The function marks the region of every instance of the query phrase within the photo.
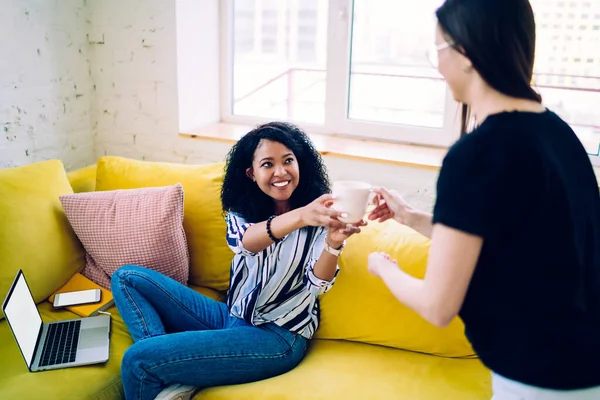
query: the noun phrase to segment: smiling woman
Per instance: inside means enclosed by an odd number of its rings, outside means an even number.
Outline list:
[[[295,154],[283,144],[272,140],[263,140],[259,144],[256,150],[252,166],[247,168],[246,172],[249,178],[256,182],[259,188],[275,201],[275,214],[281,214],[289,210],[289,200],[292,194],[298,185],[299,179],[299,170]]]
[[[307,135],[294,125],[283,122],[271,122],[258,127],[239,140],[230,151],[227,162],[228,167],[225,175],[222,192],[223,209],[241,214],[250,222],[265,221],[269,216],[305,206],[320,196],[330,192],[330,182],[322,159]]]
[[[228,157],[221,198],[227,224],[226,241],[233,253],[227,304],[217,302],[169,278],[140,267],[123,267],[115,274],[114,291],[122,293],[119,309],[135,342],[124,356],[122,370],[126,398],[154,399],[157,394],[163,399],[194,392],[198,388],[244,383],[269,378],[289,371],[302,360],[319,323],[319,296],[331,288],[339,270],[337,262],[347,238],[360,231],[361,222],[353,226],[347,226],[338,220],[345,213],[330,209],[333,197],[329,192],[329,182],[321,157],[307,136],[295,126],[279,122],[272,122],[258,127],[242,137],[232,149]]]

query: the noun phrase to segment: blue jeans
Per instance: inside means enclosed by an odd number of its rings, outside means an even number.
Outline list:
[[[153,399],[162,389],[173,384],[183,384],[202,388],[256,381],[282,374],[294,368],[304,358],[308,340],[274,324],[254,326],[238,318],[231,316],[226,304],[211,299],[157,272],[141,267],[128,265],[117,270],[112,276],[111,285],[116,305],[134,341],[133,345],[125,352],[121,367],[121,373],[126,399]]]

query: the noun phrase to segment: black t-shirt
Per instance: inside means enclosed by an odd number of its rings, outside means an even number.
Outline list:
[[[554,113],[547,111],[543,113],[505,112],[489,116],[478,129],[458,141],[448,152],[440,172],[433,221],[484,238],[483,247],[460,313],[466,327],[466,334],[485,365],[498,374],[529,385],[554,389],[576,389],[600,385],[600,196],[592,165],[584,148],[571,128]]]

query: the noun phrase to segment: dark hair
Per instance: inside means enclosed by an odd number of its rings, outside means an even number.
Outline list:
[[[294,153],[299,167],[300,177],[299,182],[290,199],[291,209],[303,207],[322,195],[330,192],[330,182],[322,158],[306,134],[296,126],[285,122],[271,122],[259,126],[242,137],[229,152],[226,163],[224,180],[221,191],[222,208],[224,212],[232,211],[241,215],[249,222],[256,222],[263,221],[274,214],[274,200],[264,193],[246,174],[246,169],[252,166],[255,151],[262,139],[278,142],[284,145]]]
[[[535,53],[535,43],[536,39],[534,15],[529,0],[446,0],[444,4],[435,12],[441,29],[454,41],[453,47],[470,59],[475,69],[492,88],[508,96],[541,102],[541,96],[531,86]]]

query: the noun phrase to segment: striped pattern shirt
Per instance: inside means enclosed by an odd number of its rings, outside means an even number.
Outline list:
[[[244,218],[238,214],[230,212],[226,216],[228,245],[235,254],[231,266],[230,285],[227,302],[231,314],[253,325],[258,325],[271,322],[309,339],[313,336],[318,326],[320,314],[318,296],[328,291],[335,281],[335,277],[329,282],[315,276],[313,269],[324,248],[327,229],[323,227],[304,227],[289,234],[280,241],[257,253],[251,252],[244,248],[242,241],[244,233],[253,224],[246,222]],[[334,276],[340,271],[338,266]]]

